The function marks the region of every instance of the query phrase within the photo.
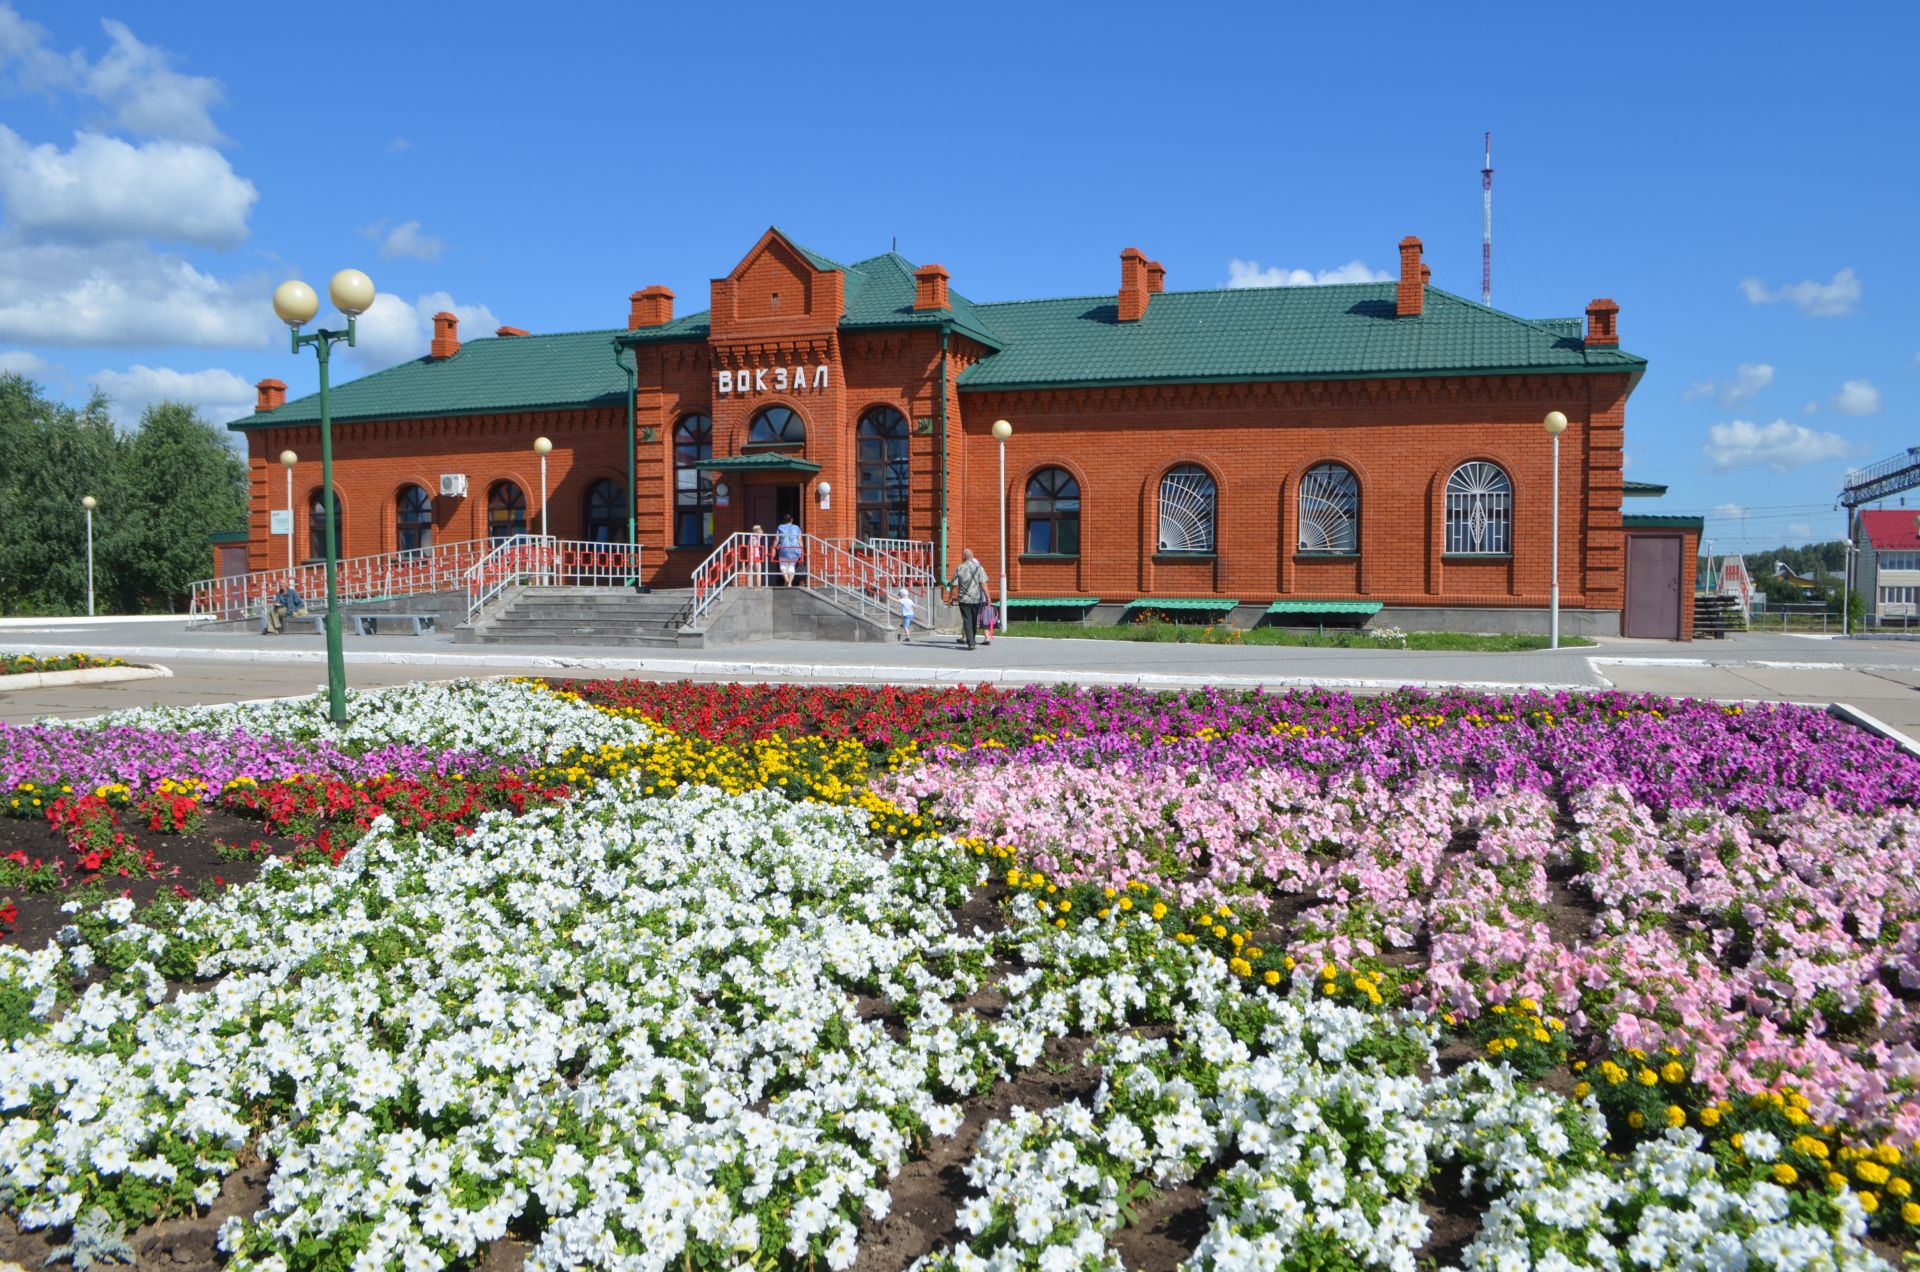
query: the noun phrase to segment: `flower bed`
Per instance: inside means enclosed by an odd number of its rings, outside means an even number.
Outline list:
[[[0,653],[0,676],[119,667],[128,666],[127,662],[119,657],[103,656],[80,652],[62,654],[42,655]]]
[[[1920,996],[1920,900],[1910,876],[1920,764],[1822,715],[1612,695],[1286,695],[850,690],[512,682],[356,695],[354,726],[329,734],[320,702],[127,714],[88,729],[18,731],[0,789],[53,795],[61,850],[131,824],[141,852],[212,809],[315,848],[218,894],[138,915],[128,901],[80,904],[57,945],[0,949],[0,1183],[21,1226],[83,1243],[207,1206],[241,1161],[270,1163],[273,1202],[222,1227],[231,1268],[470,1267],[491,1244],[516,1243],[532,1268],[797,1266],[1116,1267],[1156,1204],[1191,1212],[1177,1255],[1195,1267],[1636,1266],[1869,1267],[1868,1238],[1909,1243],[1920,1226],[1920,1067],[1910,1000]],[[1054,1097],[1006,1102],[1044,1063],[1081,1065],[1088,1080]],[[966,1196],[912,1191],[936,1159],[958,1163]]]

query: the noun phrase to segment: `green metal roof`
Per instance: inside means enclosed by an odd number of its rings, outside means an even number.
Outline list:
[[[463,342],[452,358],[437,360],[421,357],[331,388],[331,418],[338,421],[484,413],[537,408],[580,408],[622,405],[627,375],[615,364],[612,329],[571,333],[484,338]],[[289,402],[274,411],[242,417],[228,427],[240,431],[319,421],[317,393]]]
[[[1008,608],[1089,608],[1100,604],[1100,597],[1044,597],[1042,598],[1012,598],[1007,601]]]
[[[1421,316],[1398,317],[1393,282],[1363,284],[1170,292],[1152,296],[1143,319],[1121,324],[1114,296],[975,305],[975,311],[1005,344],[1004,350],[971,366],[960,376],[960,388],[973,391],[1063,385],[1270,379],[1340,379],[1476,373],[1507,374],[1550,371],[1642,373],[1646,360],[1611,347],[1589,348],[1562,320],[1528,321],[1428,286]]]
[[[815,268],[824,271],[845,271],[846,266],[822,254],[815,252],[801,244],[779,227],[775,226],[771,229]]]
[[[1622,517],[1623,527],[1628,529],[1641,528],[1690,528],[1698,531],[1704,529],[1704,517],[1700,516],[1668,515],[1664,514],[1627,514]]]
[[[694,466],[701,470],[723,472],[786,472],[812,474],[821,471],[821,465],[799,457],[780,453],[763,452],[755,454],[726,457],[717,457],[698,461]]]
[[[250,532],[245,530],[214,532],[208,534],[208,542],[212,545],[247,543],[250,539]]]
[[[949,308],[944,310],[915,310],[917,284],[913,274],[917,266],[897,254],[887,253],[846,267],[846,312],[841,325],[843,329],[912,327],[919,326],[935,327],[950,320],[954,329],[990,349],[999,350],[1004,344],[979,315],[980,307],[949,287]]]
[[[1238,599],[1206,598],[1172,598],[1143,597],[1133,599],[1124,608],[1128,610],[1143,608],[1167,610],[1231,610],[1239,605]]]
[[[1623,484],[1623,494],[1627,497],[1655,497],[1664,496],[1668,490],[1668,485],[1640,481],[1626,480]]]
[[[1373,601],[1341,600],[1319,601],[1287,599],[1274,601],[1267,609],[1268,614],[1302,613],[1315,614],[1377,614],[1383,607],[1383,602]]]

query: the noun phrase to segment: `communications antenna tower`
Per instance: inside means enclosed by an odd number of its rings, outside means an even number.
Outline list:
[[[1485,159],[1482,171],[1483,185],[1483,304],[1491,305],[1491,243],[1492,229],[1491,196],[1493,177],[1493,169],[1491,163],[1491,151],[1490,130],[1485,135]]]

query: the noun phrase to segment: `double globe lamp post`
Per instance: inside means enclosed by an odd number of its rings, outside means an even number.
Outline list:
[[[327,602],[325,621],[330,719],[337,725],[346,724],[345,681],[338,588],[338,561],[339,555],[337,506],[332,476],[331,429],[329,390],[329,361],[332,344],[343,339],[352,348],[355,343],[355,319],[370,308],[375,298],[374,285],[366,274],[353,268],[337,272],[329,282],[329,298],[346,319],[345,331],[316,330],[305,335],[299,330],[318,313],[318,299],[312,287],[293,279],[278,286],[273,297],[274,312],[290,327],[292,351],[297,355],[303,345],[313,345],[319,364],[319,425],[322,465],[321,507],[325,526],[325,571]]]

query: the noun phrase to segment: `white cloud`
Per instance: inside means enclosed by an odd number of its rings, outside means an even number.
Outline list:
[[[1765,466],[1781,472],[1819,461],[1846,457],[1858,453],[1857,446],[1837,434],[1818,431],[1780,419],[1764,426],[1742,419],[1712,426],[1703,450],[1715,467],[1725,470]]]
[[[1710,515],[1714,520],[1739,520],[1744,518],[1747,512],[1746,508],[1736,503],[1728,502],[1715,507]]]
[[[1819,413],[1820,409],[1819,401],[1810,401],[1803,405],[1803,414],[1813,415]]]
[[[413,149],[413,143],[405,137],[395,137],[386,148],[387,152],[391,154],[401,153]]]
[[[197,408],[203,419],[220,425],[251,412],[257,401],[256,388],[224,368],[190,372],[135,364],[126,371],[102,370],[87,378],[91,386],[109,398],[109,415],[123,429],[136,427],[145,408],[160,401],[184,402]]]
[[[1881,396],[1879,390],[1869,381],[1864,379],[1846,381],[1832,400],[1833,407],[1848,415],[1863,416],[1877,414],[1881,408]]]
[[[41,357],[27,350],[9,350],[0,352],[0,374],[10,374],[23,376],[31,379],[43,376],[52,367]]]
[[[381,256],[386,259],[407,258],[429,261],[438,260],[446,244],[440,238],[421,232],[421,221],[412,220],[388,229],[384,221],[367,227],[360,232],[368,238],[379,239]]]
[[[1742,363],[1724,384],[1712,378],[1694,382],[1683,394],[1683,400],[1693,400],[1714,395],[1724,404],[1735,405],[1750,399],[1772,384],[1776,369],[1770,364]]]
[[[1787,527],[1787,534],[1789,538],[1804,541],[1810,541],[1814,534],[1813,528],[1810,522],[1790,522]]]
[[[1764,304],[1789,300],[1809,316],[1839,316],[1850,313],[1862,294],[1861,283],[1851,266],[1840,269],[1828,283],[1807,280],[1770,291],[1759,278],[1750,277],[1741,281],[1740,286],[1751,304]]]
[[[0,339],[42,345],[262,347],[280,327],[269,307],[273,282],[265,274],[229,280],[206,273],[179,257],[127,243],[97,245],[23,244],[0,237]]]
[[[1392,276],[1383,271],[1374,271],[1357,259],[1334,269],[1315,272],[1304,269],[1279,267],[1262,268],[1257,261],[1235,258],[1229,262],[1228,288],[1252,288],[1323,285],[1388,281]]]
[[[170,69],[170,56],[162,49],[142,43],[124,23],[106,18],[101,23],[114,45],[87,73],[84,90],[114,111],[117,125],[138,134],[211,144],[224,140],[208,114],[225,96],[220,83],[208,77],[184,75]]]
[[[356,346],[343,352],[371,372],[426,355],[432,340],[432,316],[439,311],[453,312],[460,320],[459,331],[462,341],[492,335],[502,323],[486,305],[457,304],[449,293],[442,291],[421,295],[411,304],[389,293],[377,293],[373,306],[356,322]],[[323,324],[331,329],[345,324],[338,317]]]
[[[170,55],[164,50],[141,42],[123,22],[105,18],[101,25],[112,43],[108,51],[92,64],[80,50],[62,56],[46,46],[47,30],[21,17],[10,4],[0,3],[0,70],[5,72],[6,86],[17,91],[73,93],[89,97],[111,112],[110,122],[115,127],[144,136],[214,145],[225,140],[211,120],[210,111],[224,99],[221,83],[209,77],[185,75],[172,69]]]
[[[162,140],[137,145],[95,133],[80,133],[69,151],[49,144],[33,145],[0,124],[0,190],[11,226],[25,235],[97,242],[114,239],[157,239],[222,247],[236,245],[246,237],[248,215],[259,194],[253,183],[235,174],[225,157],[207,146]]]

